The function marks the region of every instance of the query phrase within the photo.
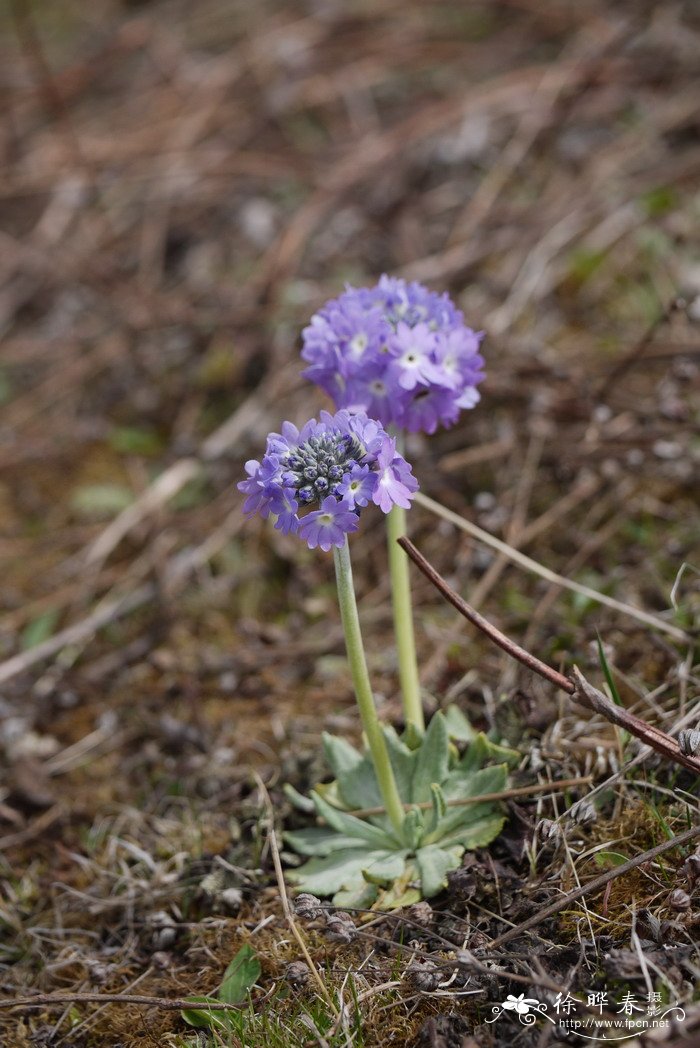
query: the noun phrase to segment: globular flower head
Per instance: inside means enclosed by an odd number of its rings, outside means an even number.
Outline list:
[[[396,450],[395,442],[379,423],[363,413],[342,410],[334,415],[321,411],[320,420],[312,419],[300,429],[285,421],[280,432],[268,435],[266,451],[261,461],[251,460],[246,464],[247,478],[237,485],[247,496],[243,510],[249,515],[276,516],[275,527],[285,533],[296,533],[312,548],[319,547],[327,552],[333,546],[342,547],[347,534],[357,529],[361,509],[371,501],[387,513],[393,504],[407,508],[418,486],[408,463]]]
[[[348,288],[340,297],[325,304],[303,332],[302,358],[309,363],[303,374],[325,390],[339,408],[364,412],[387,425],[392,424],[412,432],[434,432],[440,425],[448,427],[457,421],[460,411],[474,406],[480,398],[476,388],[483,378],[483,360],[479,351],[482,334],[473,331],[447,294],[438,294],[420,285],[384,275],[374,288]]]

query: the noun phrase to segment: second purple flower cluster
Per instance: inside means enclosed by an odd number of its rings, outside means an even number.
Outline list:
[[[341,409],[335,416],[321,411],[320,420],[312,419],[299,429],[288,421],[283,424],[281,432],[268,435],[266,451],[261,461],[253,460],[246,463],[247,479],[237,485],[247,496],[243,511],[249,514],[258,513],[263,517],[276,516],[275,527],[285,533],[297,533],[311,547],[329,551],[332,546],[342,547],[347,534],[357,530],[360,510],[371,501],[387,514],[394,504],[407,508],[418,485],[407,462],[396,450],[396,444],[380,424],[361,412],[352,414]]]
[[[374,288],[348,288],[340,297],[325,304],[304,331],[302,357],[309,365],[303,374],[329,394],[338,408],[365,412],[371,417],[411,432],[434,433],[438,426],[454,425],[462,409],[473,407],[480,398],[476,387],[484,377],[479,349],[482,336],[465,325],[464,318],[447,294],[437,294],[418,284],[383,276]]]

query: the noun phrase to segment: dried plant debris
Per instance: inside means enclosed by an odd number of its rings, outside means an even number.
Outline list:
[[[692,839],[630,869],[624,864],[698,826],[697,778],[505,657],[467,627],[418,574],[411,575],[426,712],[455,706],[494,745],[515,750],[508,785],[552,788],[501,802],[499,836],[466,852],[426,900],[390,913],[289,893],[303,950],[284,915],[266,836],[266,815],[251,770],[266,783],[282,830],[302,834],[311,816],[291,810],[283,783],[303,794],[327,779],[321,731],[352,735],[362,751],[327,563],[259,521],[243,530],[236,479],[281,417],[302,421],[329,405],[300,380],[299,332],[325,301],[388,272],[445,290],[485,336],[483,403],[453,428],[408,443],[423,493],[580,587],[573,593],[419,507],[411,512],[411,538],[451,586],[508,635],[553,667],[579,669],[616,704],[675,739],[683,755],[696,757],[699,708],[698,444],[700,279],[694,245],[699,161],[696,72],[700,27],[695,4],[638,2],[330,3],[95,3],[8,5],[0,13],[3,127],[0,145],[0,560],[0,1042],[14,1048],[193,1048],[201,1045],[466,1048],[575,1043],[565,1020],[683,1008],[684,1018],[644,1036],[652,1043],[691,1043],[699,1031],[700,850]],[[368,513],[354,548],[360,612],[382,717],[402,733],[381,524]],[[238,1003],[216,1010],[230,967],[245,946]],[[597,592],[663,620],[674,632],[662,632],[594,599]],[[590,783],[558,790],[555,783],[589,776]],[[607,874],[600,891],[571,896]],[[469,741],[452,734],[455,760]]]

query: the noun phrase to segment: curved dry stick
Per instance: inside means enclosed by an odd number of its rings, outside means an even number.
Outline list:
[[[488,546],[504,554],[514,563],[523,569],[531,572],[558,586],[580,594],[633,618],[671,636],[679,642],[688,642],[689,634],[677,626],[632,605],[626,604],[598,591],[560,575],[546,567],[507,543],[499,539],[462,516],[448,509],[419,491],[415,495],[415,502],[423,506]]]
[[[682,752],[677,741],[657,727],[649,724],[623,708],[614,704],[601,692],[588,682],[575,666],[572,679],[560,673],[515,643],[481,615],[450,587],[446,581],[418,550],[409,539],[404,536],[397,541],[426,577],[459,612],[505,652],[528,668],[553,684],[590,709],[601,714],[608,720],[627,731],[667,758],[700,775],[700,759]]]

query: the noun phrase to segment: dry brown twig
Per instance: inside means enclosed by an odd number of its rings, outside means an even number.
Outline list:
[[[616,705],[588,682],[575,666],[572,679],[558,672],[515,643],[469,605],[460,595],[455,592],[408,538],[402,537],[398,541],[407,554],[430,581],[455,608],[494,643],[512,657],[568,694],[577,701],[603,716],[608,720],[626,730],[659,753],[672,761],[700,774],[700,759],[682,752],[677,741],[658,728],[642,720],[622,707]]]
[[[675,848],[683,846],[700,836],[700,826],[695,826],[639,855],[620,866],[614,868],[559,899],[516,927],[510,929],[491,942],[489,949],[499,948],[569,906],[583,896],[595,893],[617,878]]]
[[[590,785],[592,781],[591,775],[574,778],[547,783],[540,783],[472,796],[467,798],[445,800],[446,807],[459,807],[474,804],[506,800],[517,797],[522,797],[559,791],[581,785]],[[348,813],[359,818],[363,818],[383,814],[386,809],[382,806],[353,810]],[[430,810],[433,802],[404,803],[404,809],[417,808],[423,810]]]
[[[12,999],[0,1000],[0,1009],[46,1007],[63,1007],[68,1004],[77,1003],[117,1004],[153,1007],[168,1010],[190,1009],[196,1006],[199,1010],[226,1011],[240,1011],[238,1006],[216,1001],[194,1002],[185,998],[166,998],[144,995],[97,993],[84,992],[67,994],[40,994]]]
[[[274,811],[270,797],[264,782],[258,774],[254,773],[255,779],[262,796],[267,816],[268,826],[267,840],[269,842],[282,906],[285,918],[293,935],[297,942],[321,995],[337,1020],[340,1018],[340,1013],[335,1003],[332,999],[311,957],[307,946],[294,918],[287,894],[282,866],[274,828]]]
[[[683,642],[688,639],[685,632],[673,624],[633,606],[619,601],[589,587],[575,582],[553,571],[482,529],[468,520],[418,491],[415,496],[415,501],[485,544],[507,555],[513,563],[561,587],[580,594],[636,619]]]

